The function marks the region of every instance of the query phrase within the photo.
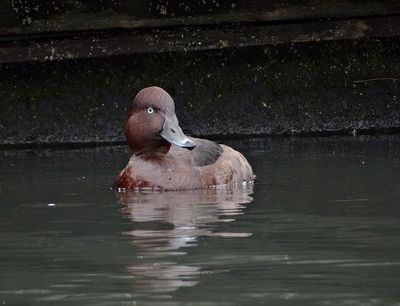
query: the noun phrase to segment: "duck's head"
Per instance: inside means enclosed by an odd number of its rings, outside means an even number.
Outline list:
[[[134,154],[153,153],[167,153],[171,145],[174,145],[191,150],[196,146],[194,142],[184,135],[175,113],[175,108],[173,99],[166,91],[159,87],[154,86],[145,88],[139,91],[135,97],[129,111],[125,126],[125,133],[128,144]]]

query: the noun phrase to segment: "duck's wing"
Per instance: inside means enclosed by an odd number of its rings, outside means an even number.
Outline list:
[[[196,146],[193,150],[189,151],[189,150],[172,146],[169,152],[176,158],[191,164],[195,166],[206,166],[215,163],[222,154],[224,149],[217,143],[209,140],[197,138],[189,137],[196,145]]]

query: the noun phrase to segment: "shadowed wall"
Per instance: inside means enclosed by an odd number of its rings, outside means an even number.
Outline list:
[[[374,2],[343,1],[342,10],[328,1],[322,6],[310,1],[286,3],[280,11],[278,1],[268,6],[258,1],[207,1],[205,6],[171,7],[161,1],[145,2],[131,5],[122,1],[100,1],[94,6],[81,0],[81,8],[70,9],[60,1],[57,13],[52,5],[32,2],[24,14],[15,14],[1,20],[0,63],[0,141],[2,145],[51,143],[94,143],[123,141],[123,122],[132,95],[145,86],[158,85],[170,92],[176,102],[178,116],[185,131],[193,135],[219,135],[308,134],[312,133],[394,131],[400,127],[399,88],[400,84],[399,7],[394,0],[378,5]],[[5,6],[6,1],[0,7],[0,15],[13,8]],[[215,2],[220,4],[210,11]]]

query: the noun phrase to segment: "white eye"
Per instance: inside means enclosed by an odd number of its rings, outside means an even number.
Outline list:
[[[147,108],[147,112],[150,114],[154,113],[154,109],[152,107],[148,107],[150,108]]]

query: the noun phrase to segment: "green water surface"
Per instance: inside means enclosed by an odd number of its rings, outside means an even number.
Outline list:
[[[251,163],[257,176],[254,186],[232,190],[219,189],[182,192],[119,194],[110,189],[114,177],[129,159],[129,153],[125,147],[115,147],[74,150],[9,150],[0,152],[0,305],[271,305],[400,305],[400,136],[385,137],[357,137],[251,139],[227,142],[232,146],[242,151]]]

